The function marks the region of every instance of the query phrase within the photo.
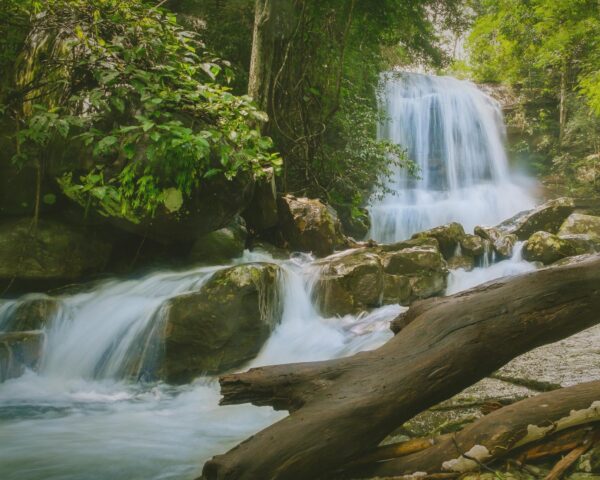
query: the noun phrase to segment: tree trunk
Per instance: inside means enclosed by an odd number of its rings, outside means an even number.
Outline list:
[[[561,71],[560,84],[560,94],[559,117],[559,140],[562,145],[562,141],[563,143],[566,128],[567,116],[566,97],[567,99],[567,85],[568,65],[566,61],[564,61]]]
[[[428,300],[413,307],[418,314],[391,340],[379,349],[332,361],[286,365],[253,369],[246,373],[224,376],[221,381],[224,404],[246,402],[292,410],[291,415],[260,432],[223,455],[215,457],[204,466],[204,479],[303,480],[322,477],[374,448],[392,431],[418,413],[456,394],[499,368],[515,357],[536,347],[564,338],[600,322],[600,254],[588,260],[571,265],[545,269],[512,279],[505,279],[445,298]]]
[[[273,17],[273,0],[256,0],[255,5],[255,15],[249,75],[248,93],[254,100],[261,110],[266,111],[270,90],[274,52],[272,29],[271,25]]]
[[[355,472],[347,472],[354,477],[393,476],[407,475],[422,471],[430,473],[443,472],[463,473],[478,470],[480,462],[484,464],[505,456],[516,449],[545,439],[550,436],[574,427],[600,421],[600,381],[594,381],[538,395],[497,410],[479,420],[453,435],[446,435],[432,447],[425,450],[364,468],[358,476]]]

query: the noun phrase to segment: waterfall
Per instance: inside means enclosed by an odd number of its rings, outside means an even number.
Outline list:
[[[5,480],[36,480],[40,478],[59,478],[63,480],[91,480],[144,478],[157,480],[198,478],[203,461],[231,448],[239,441],[283,417],[283,413],[247,405],[219,407],[219,386],[213,377],[199,378],[190,385],[173,386],[147,381],[139,373],[153,359],[144,348],[162,318],[161,306],[171,297],[200,288],[217,271],[230,264],[175,272],[156,272],[139,278],[110,280],[96,284],[89,290],[59,296],[60,306],[46,328],[46,342],[40,370],[0,383],[0,479]],[[288,260],[276,260],[267,254],[248,251],[237,263],[268,262],[279,264],[281,271],[278,287],[283,304],[282,320],[257,357],[241,369],[262,365],[335,358],[378,347],[390,338],[389,322],[406,308],[397,305],[385,306],[368,313],[340,318],[322,318],[313,304],[312,294],[317,272],[309,255],[297,254]],[[0,327],[10,324],[10,317],[18,306],[32,297],[0,303]]]
[[[504,146],[505,132],[501,110],[497,103],[471,83],[453,78],[410,73],[389,72],[383,75],[380,102],[386,116],[379,128],[379,136],[390,140],[404,147],[409,157],[419,168],[418,177],[412,177],[402,169],[397,169],[386,185],[386,193],[376,192],[371,200],[370,211],[372,223],[371,236],[375,240],[388,243],[405,239],[417,232],[453,221],[460,222],[469,232],[478,224],[494,224],[534,206],[534,201],[526,191],[517,184],[510,174]]]

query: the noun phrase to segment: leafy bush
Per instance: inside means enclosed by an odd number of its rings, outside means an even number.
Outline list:
[[[24,7],[30,22],[29,31],[16,65],[17,79],[14,91],[5,102],[5,110],[13,113],[18,124],[16,163],[24,164],[38,158],[54,143],[78,147],[81,154],[73,161],[61,159],[66,171],[59,181],[65,193],[86,206],[90,202],[104,214],[121,216],[134,221],[163,207],[174,210],[209,178],[220,174],[230,179],[244,171],[260,176],[266,166],[279,167],[281,160],[273,152],[271,139],[261,135],[258,126],[268,118],[253,105],[249,97],[233,95],[225,83],[232,77],[227,63],[211,55],[196,34],[182,29],[173,14],[139,0],[50,0],[44,3],[30,2]]]

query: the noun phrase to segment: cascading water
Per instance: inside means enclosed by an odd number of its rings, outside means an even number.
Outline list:
[[[224,265],[181,272],[156,273],[139,279],[122,281],[112,280],[98,285],[91,291],[60,297],[61,307],[50,323],[40,371],[0,383],[0,478],[4,480],[73,479],[189,479],[198,477],[203,462],[215,454],[225,451],[246,437],[284,416],[270,409],[247,406],[218,407],[219,389],[213,377],[200,378],[192,384],[178,387],[131,380],[131,365],[137,366],[132,376],[143,379],[136,362],[143,364],[153,361],[142,348],[152,337],[152,330],[161,322],[161,306],[167,298],[198,288]],[[286,261],[276,261],[266,254],[248,253],[239,262],[267,261],[281,264],[282,272],[278,289],[282,292],[283,310],[281,323],[255,360],[245,367],[268,364],[327,359],[377,347],[391,337],[388,322],[404,309],[396,305],[383,307],[365,315],[328,319],[320,317],[310,298],[315,272],[308,256],[295,256]],[[0,304],[0,331],[7,323],[19,301]]]
[[[370,207],[372,224],[371,237],[375,240],[388,243],[409,238],[413,233],[454,221],[462,223],[466,231],[471,231],[477,225],[492,225],[510,217],[520,211],[533,207],[534,202],[530,195],[514,181],[510,174],[504,147],[504,128],[501,111],[498,104],[471,83],[453,78],[410,73],[389,72],[383,75],[381,104],[387,118],[380,126],[380,137],[389,139],[405,148],[408,155],[419,167],[418,177],[410,177],[403,168],[397,170],[387,184],[388,193],[383,196],[375,194]]]
[[[46,343],[39,371],[0,383],[0,479],[5,480],[67,480],[196,479],[205,460],[234,446],[238,442],[285,415],[272,409],[247,406],[218,407],[219,389],[213,377],[200,378],[189,385],[175,387],[150,381],[156,346],[152,344],[154,330],[161,327],[164,301],[176,295],[199,289],[223,265],[178,272],[159,272],[137,279],[106,281],[90,290],[60,297],[60,307],[46,329]],[[398,193],[372,205],[373,237],[385,243],[410,236],[413,232],[456,220],[471,228],[477,223],[492,224],[532,205],[532,200],[510,180],[502,143],[501,119],[498,107],[472,85],[458,80],[411,74],[387,77],[385,103],[391,120],[382,127],[381,134],[403,144],[421,168],[421,179],[411,179],[399,171],[389,186]],[[296,255],[282,262],[262,253],[247,253],[239,262],[268,261],[282,266],[278,286],[283,305],[281,322],[256,358],[243,368],[260,365],[334,358],[377,347],[392,336],[387,324],[404,308],[397,305],[383,307],[366,314],[333,319],[321,318],[311,299],[317,272],[308,255]],[[536,268],[520,259],[518,247],[514,257],[487,268],[477,268],[472,272],[452,271],[449,280],[449,294],[501,276],[520,273]],[[0,330],[7,328],[21,300],[0,303]]]

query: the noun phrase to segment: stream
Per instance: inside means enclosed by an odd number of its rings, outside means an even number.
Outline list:
[[[266,407],[240,406],[218,406],[219,390],[216,378],[204,377],[181,387],[146,381],[128,382],[123,373],[138,351],[135,347],[151,336],[153,326],[160,322],[162,305],[168,298],[197,289],[215,272],[228,265],[173,271],[158,271],[140,277],[106,280],[89,290],[60,296],[61,306],[46,333],[46,343],[39,373],[30,372],[0,384],[0,480],[132,480],[193,479],[200,475],[203,462],[286,415]],[[493,224],[535,204],[521,180],[510,175],[504,147],[504,130],[498,105],[471,84],[448,78],[411,74],[400,78],[394,75],[384,82],[385,106],[391,117],[379,133],[405,145],[422,170],[419,179],[409,179],[400,171],[389,186],[399,194],[372,201],[370,208],[373,221],[372,237],[383,242],[405,239],[415,232],[451,221],[460,221],[468,232],[477,224]],[[263,252],[247,252],[233,263],[264,261],[280,264],[282,271],[278,286],[283,304],[283,319],[255,359],[240,370],[260,365],[329,359],[379,347],[392,336],[387,324],[407,307],[391,304],[357,316],[322,318],[310,298],[317,278],[310,254],[295,254],[288,260],[278,260]],[[537,268],[521,258],[518,245],[512,258],[468,271],[454,270],[449,274],[447,294],[455,293],[497,278],[529,272]],[[561,357],[557,348],[528,354],[507,366],[517,374],[543,378],[547,370],[539,366],[549,351]],[[597,329],[568,344],[575,363],[582,361],[578,353],[600,339]],[[20,299],[0,303],[0,331],[15,307]],[[559,382],[570,383],[570,363],[563,358]],[[600,375],[575,369],[574,375]]]

